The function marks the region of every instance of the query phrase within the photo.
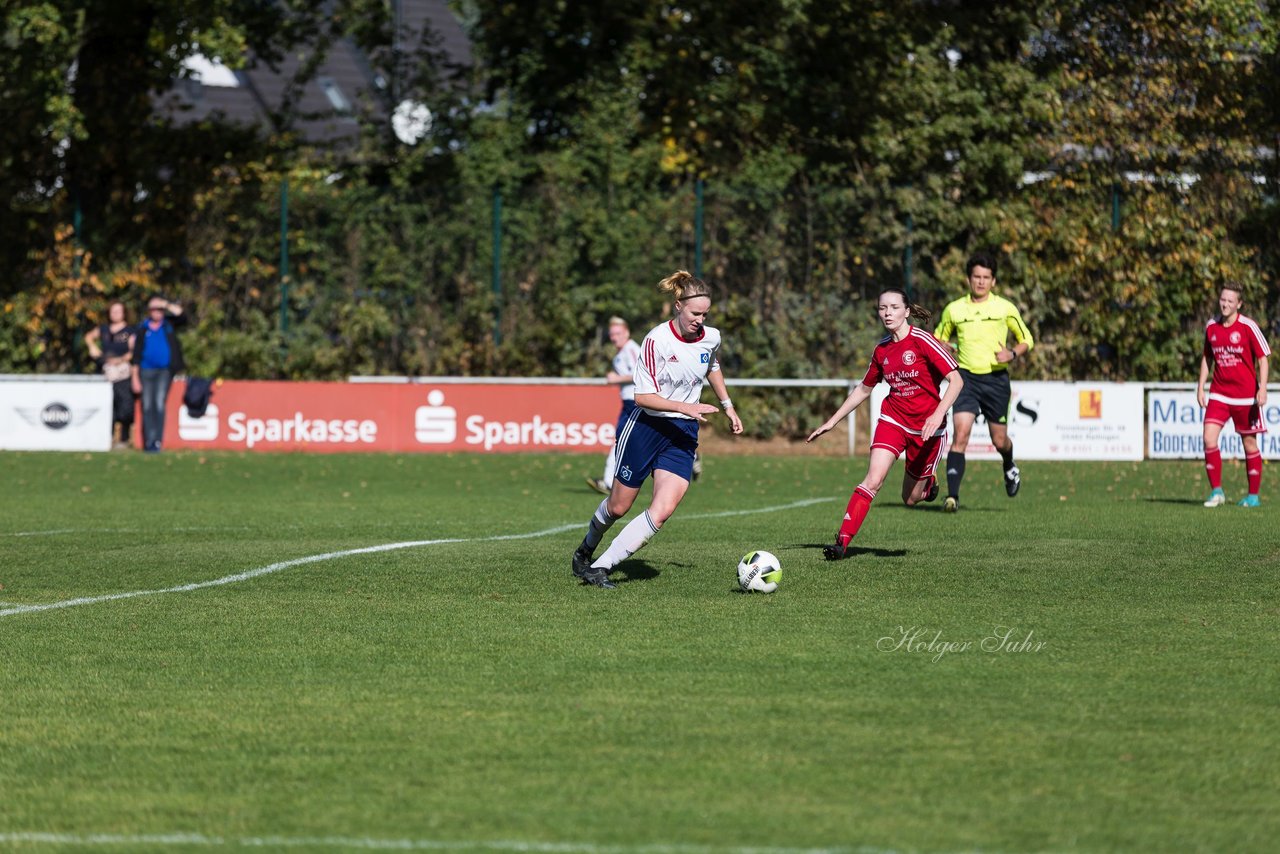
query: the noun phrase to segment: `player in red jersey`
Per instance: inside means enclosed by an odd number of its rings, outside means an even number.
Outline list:
[[[963,388],[958,366],[948,347],[926,332],[911,325],[910,317],[929,322],[930,312],[911,303],[903,290],[889,287],[880,294],[878,313],[888,333],[874,349],[869,367],[861,383],[830,418],[805,439],[810,443],[830,430],[870,397],[873,387],[883,379],[889,386],[889,394],[884,403],[872,438],[868,472],[851,497],[834,545],[823,548],[826,559],[835,560],[845,557],[850,542],[857,533],[877,493],[898,456],[907,451],[901,497],[908,506],[936,498],[938,491],[935,470],[943,449],[947,446],[946,414]],[[939,390],[944,379],[949,383],[945,393]]]
[[[1227,503],[1221,486],[1222,472],[1218,441],[1223,427],[1230,419],[1241,438],[1245,453],[1248,493],[1238,504],[1245,507],[1258,507],[1263,462],[1256,435],[1266,432],[1261,408],[1266,406],[1269,347],[1261,330],[1254,321],[1240,314],[1242,295],[1238,285],[1228,284],[1221,289],[1219,300],[1220,315],[1207,324],[1197,389],[1197,401],[1205,409],[1203,432],[1206,471],[1212,491],[1204,504],[1208,508]],[[1206,395],[1206,383],[1213,362],[1212,381]]]

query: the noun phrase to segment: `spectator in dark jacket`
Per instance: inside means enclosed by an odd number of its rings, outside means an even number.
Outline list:
[[[132,389],[142,400],[142,423],[144,450],[152,453],[161,451],[164,430],[167,399],[174,376],[186,370],[181,347],[175,328],[185,325],[188,319],[181,305],[157,295],[148,300],[147,318],[138,326],[132,356]]]

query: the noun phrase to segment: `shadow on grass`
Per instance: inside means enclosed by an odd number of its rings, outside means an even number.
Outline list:
[[[1157,503],[1187,506],[1199,506],[1203,504],[1203,499],[1187,498],[1173,498],[1149,496],[1143,499],[1148,503]]]
[[[933,503],[923,503],[910,507],[898,502],[875,506],[875,511],[892,510],[911,512],[945,513],[941,500]],[[956,515],[962,515],[974,513],[1007,512],[1005,508],[1000,507],[967,505],[962,503]]]
[[[863,555],[880,558],[887,557],[905,557],[908,553],[906,549],[899,549],[866,548],[855,545],[850,545],[843,560],[850,560]],[[787,546],[788,549],[813,549],[820,550],[826,547],[831,543],[804,543]]]
[[[627,560],[614,567],[612,579],[615,583],[626,583],[651,580],[659,576],[660,572],[645,562],[632,560]]]

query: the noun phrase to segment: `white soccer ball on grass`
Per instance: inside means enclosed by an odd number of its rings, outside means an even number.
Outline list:
[[[782,576],[782,570],[778,558],[768,551],[754,550],[746,554],[739,563],[737,569],[738,583],[743,591],[752,592],[771,593],[775,591]]]

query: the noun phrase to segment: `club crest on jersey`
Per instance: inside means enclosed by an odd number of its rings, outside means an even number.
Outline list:
[[[1232,344],[1238,344],[1241,339],[1240,333],[1237,331],[1233,331],[1228,335],[1229,339]]]
[[[903,364],[909,366],[915,363],[916,359],[916,354],[912,351],[908,350],[902,354],[902,360]]]
[[[703,365],[709,363],[709,353],[704,352],[700,354],[700,361]]]

